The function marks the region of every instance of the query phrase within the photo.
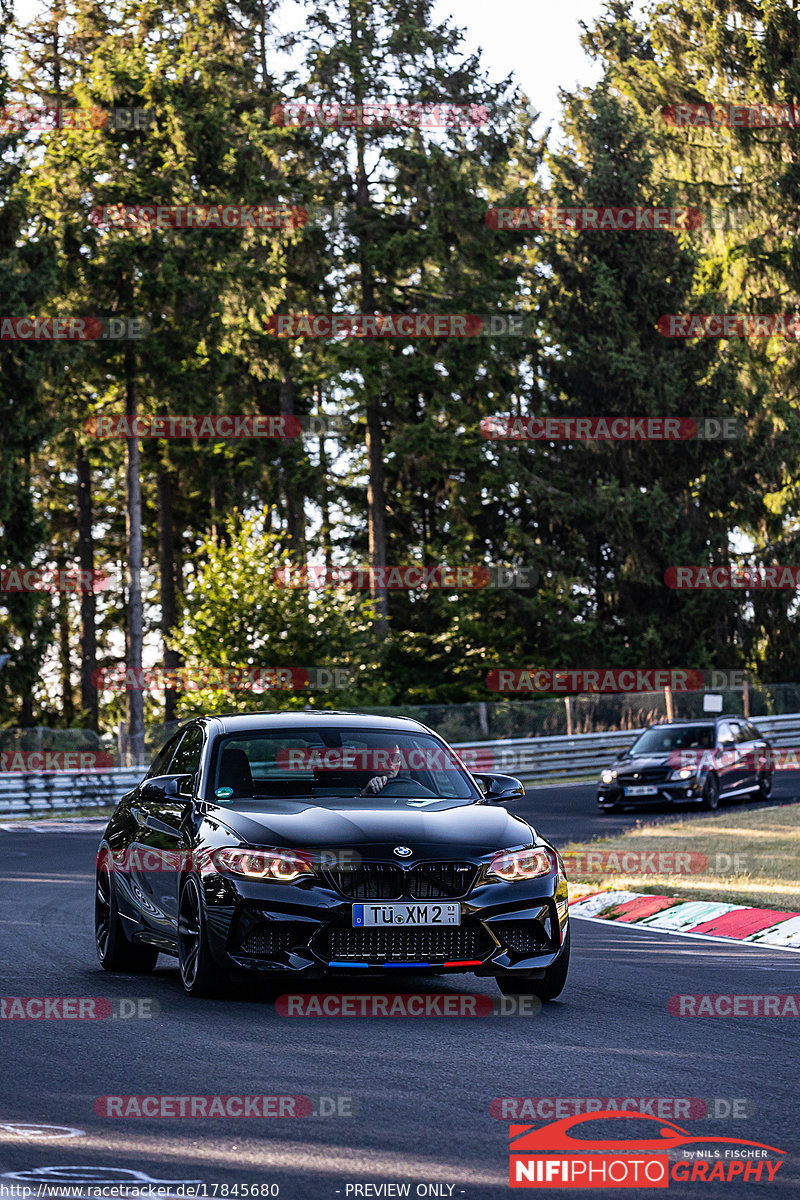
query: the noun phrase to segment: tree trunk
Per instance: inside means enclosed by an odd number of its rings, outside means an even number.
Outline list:
[[[287,530],[290,541],[289,552],[293,562],[300,567],[305,564],[305,517],[303,496],[295,490],[290,468],[296,460],[297,451],[292,443],[287,443],[287,449],[282,473],[287,517]],[[294,394],[294,384],[289,372],[285,371],[281,380],[279,396],[281,415],[294,417],[295,413]]]
[[[368,462],[368,478],[367,501],[370,568],[383,568],[386,564],[385,491],[380,393],[373,390],[366,403],[366,446]],[[355,198],[356,210],[363,211],[370,206],[369,188],[365,162],[365,138],[363,129],[356,125],[356,181]],[[359,232],[359,270],[362,313],[373,313],[375,308],[374,283],[367,255],[367,242],[363,234]],[[379,638],[385,638],[388,632],[388,609],[386,589],[371,582],[371,596],[374,602],[377,616],[373,629]],[[354,103],[360,106],[364,101],[364,89],[361,75],[360,62],[356,56],[354,71]],[[351,1],[349,8],[351,47],[357,53],[359,43],[354,6]]]
[[[320,532],[323,548],[326,573],[330,576],[332,569],[332,530],[330,512],[329,466],[326,447],[324,430],[319,433],[319,460],[321,527]],[[319,389],[315,389],[316,410],[319,417],[323,416],[321,399]]]
[[[88,715],[89,728],[97,731],[99,727],[98,693],[92,679],[97,666],[96,639],[96,599],[94,591],[84,585],[80,593],[80,642],[81,664],[80,675],[81,707]],[[94,562],[91,466],[83,447],[79,445],[76,458],[77,478],[77,536],[79,565],[83,580],[93,580]]]
[[[385,505],[382,432],[379,401],[370,401],[366,408],[366,444],[369,473],[367,497],[369,520],[369,545],[370,567],[377,570],[386,566]],[[371,595],[375,603],[377,616],[374,629],[380,638],[385,638],[388,631],[388,610],[386,589],[371,580]]]
[[[141,585],[141,576],[143,560],[140,461],[140,446],[135,436],[126,439],[127,459],[126,467],[127,483],[127,519],[126,523],[128,567],[128,630],[127,665],[129,674],[128,687],[128,741],[131,765],[144,764],[144,700],[142,688],[143,643],[143,607]],[[137,414],[136,357],[134,348],[129,344],[125,350],[126,414],[130,427]]]
[[[75,712],[71,673],[71,658],[69,612],[69,597],[66,591],[60,590],[58,601],[58,633],[62,711],[66,726],[71,726],[74,720]],[[57,560],[57,567],[59,571],[66,571],[66,560],[62,557]]]
[[[179,667],[179,657],[176,651],[170,648],[169,641],[177,620],[175,573],[173,501],[172,476],[164,465],[160,463],[158,471],[158,527],[161,618],[160,625],[163,645],[163,665],[167,672]],[[169,722],[176,720],[177,690],[168,687],[165,692],[164,721]]]

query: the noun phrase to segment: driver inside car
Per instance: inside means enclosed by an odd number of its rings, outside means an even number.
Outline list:
[[[375,794],[381,791],[387,784],[391,780],[396,778],[400,772],[402,764],[402,758],[398,743],[393,748],[387,775],[373,776],[361,791],[360,795],[366,795]]]

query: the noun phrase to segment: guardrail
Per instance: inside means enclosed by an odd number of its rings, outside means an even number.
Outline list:
[[[571,780],[587,777],[593,778],[639,735],[640,729],[587,734],[460,743],[454,745],[473,771],[495,771],[516,776],[526,782],[541,782],[545,780]],[[144,768],[118,768],[96,773],[70,772],[7,774],[0,776],[0,815],[35,815],[50,811],[62,812],[77,808],[113,805],[144,776]],[[751,721],[777,748],[800,747],[800,713],[775,717],[758,717]]]
[[[594,777],[638,737],[642,729],[579,735],[462,743],[456,747],[465,758],[466,764],[475,771],[492,770],[516,776],[528,783],[548,779],[575,779],[584,776]],[[800,714],[789,714],[779,717],[761,717],[752,719],[751,723],[777,748],[800,747]]]
[[[82,772],[78,771],[9,773],[0,776],[0,815],[40,815],[48,811],[66,812],[72,809],[113,805],[144,776],[146,768],[114,768],[101,772]]]

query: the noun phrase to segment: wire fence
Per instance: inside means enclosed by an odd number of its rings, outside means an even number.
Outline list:
[[[480,740],[470,743],[453,737],[452,743],[467,766],[474,770],[495,771],[519,777],[526,783],[540,783],[544,781],[591,781],[603,767],[611,763],[636,735],[636,730],[624,729],[566,735]],[[128,791],[135,787],[145,772],[145,765],[97,768],[68,766],[43,768],[31,762],[30,751],[13,751],[22,757],[27,754],[29,769],[0,773],[0,816],[28,816],[52,812],[113,806]],[[753,721],[775,751],[786,750],[775,769],[796,771],[800,769],[800,712],[774,716],[754,716]],[[65,751],[51,751],[52,757],[63,764]]]
[[[630,694],[592,694],[457,704],[408,705],[358,708],[359,713],[413,718],[432,728],[450,742],[468,743],[493,740],[548,737],[642,728],[657,720],[703,717],[704,692],[659,692]],[[84,770],[89,771],[132,765],[124,726],[100,733],[85,729],[58,729],[40,726],[31,728],[8,728],[0,730],[0,772]],[[800,684],[790,683],[758,687],[751,683],[747,689],[721,690],[723,712],[753,717],[776,716],[800,711]],[[149,725],[145,731],[145,760],[148,764],[179,722]]]

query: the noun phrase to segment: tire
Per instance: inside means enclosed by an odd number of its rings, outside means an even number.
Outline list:
[[[567,980],[570,956],[570,931],[568,926],[561,953],[556,961],[545,970],[544,977],[539,979],[524,975],[495,976],[498,988],[505,996],[522,995],[534,995],[544,1002],[556,999],[563,990]]]
[[[773,773],[770,771],[765,771],[759,776],[758,787],[755,798],[764,801],[770,797],[773,783]]]
[[[128,939],[119,914],[112,876],[106,859],[100,862],[96,875],[95,914],[95,942],[98,958],[103,969],[112,972],[122,972],[143,974],[151,972],[155,967],[159,952],[155,947],[134,944]]]
[[[716,775],[710,774],[707,778],[704,787],[702,796],[701,807],[706,810],[711,811],[716,811],[719,806],[719,783]]]
[[[219,995],[223,990],[226,979],[214,961],[208,943],[206,919],[200,886],[195,876],[188,875],[180,894],[178,925],[178,953],[181,981],[187,994],[196,997],[210,997]]]

